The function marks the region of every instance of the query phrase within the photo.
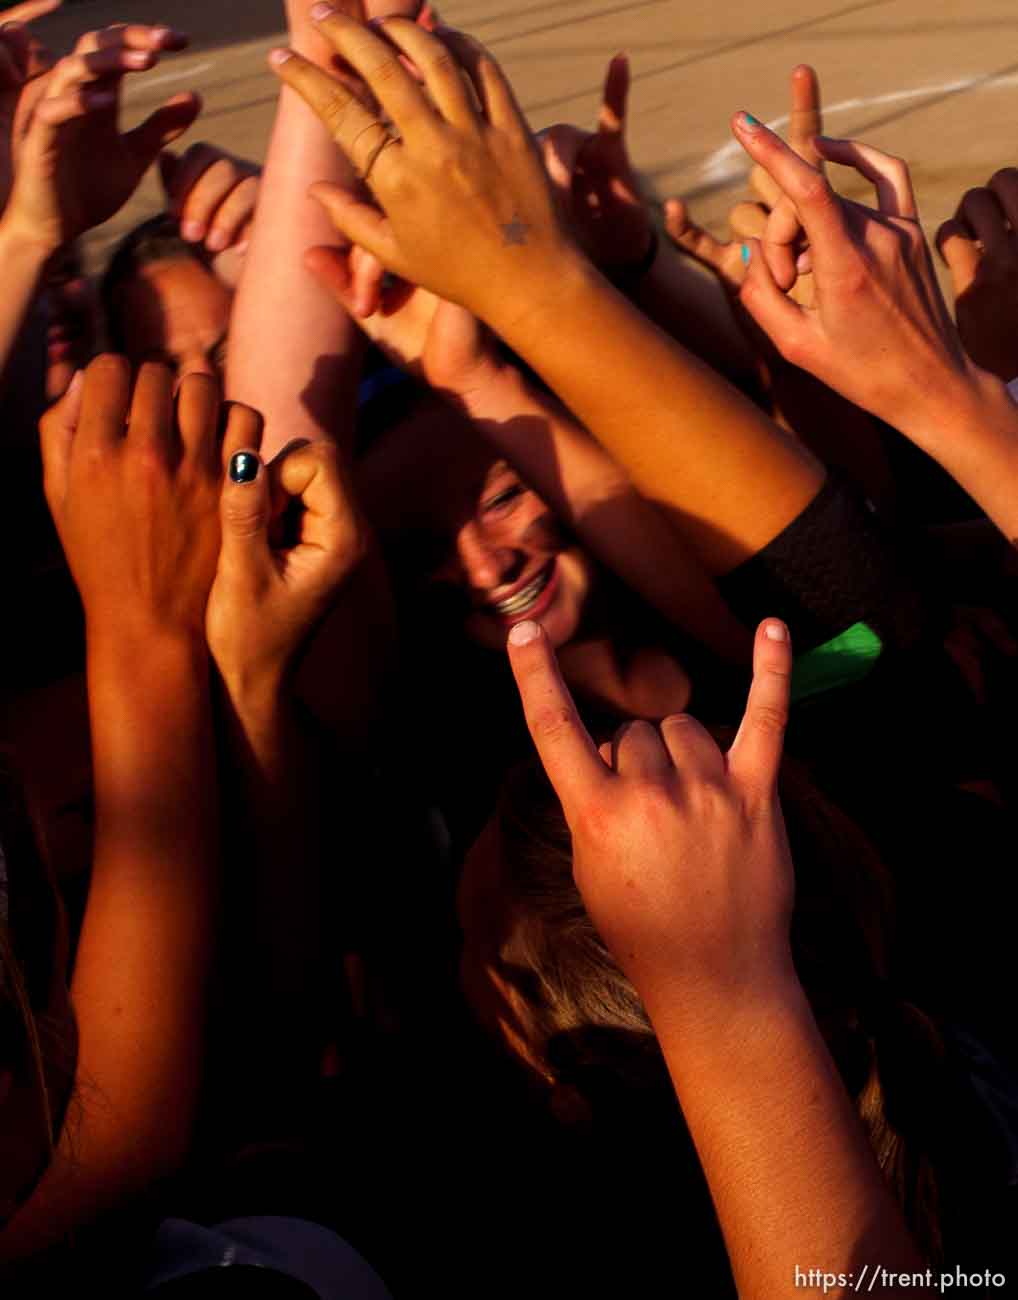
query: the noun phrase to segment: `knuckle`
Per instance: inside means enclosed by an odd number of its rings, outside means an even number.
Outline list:
[[[535,736],[552,745],[569,735],[575,725],[574,713],[566,704],[541,707],[533,714],[531,724]]]
[[[813,171],[801,180],[798,186],[797,197],[804,204],[815,208],[826,207],[832,200],[832,193],[826,180],[820,173]]]
[[[786,729],[788,718],[788,709],[779,706],[767,704],[761,704],[754,709],[751,721],[754,729],[763,734],[770,736],[781,735]]]
[[[323,122],[334,135],[339,133],[347,121],[351,99],[334,91],[325,96],[319,103],[318,112]]]

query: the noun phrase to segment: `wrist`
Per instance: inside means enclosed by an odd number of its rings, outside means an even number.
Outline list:
[[[16,265],[23,271],[34,271],[37,278],[41,276],[49,259],[61,248],[61,243],[37,229],[30,228],[19,221],[17,214],[9,206],[0,219],[0,241],[3,245],[5,266]]]
[[[534,355],[534,339],[546,337],[546,330],[554,334],[562,320],[585,311],[592,295],[614,292],[608,282],[576,246],[568,245],[555,258],[552,265],[530,279],[518,283],[517,292],[498,296],[494,310],[482,317],[492,330],[521,356]]]
[[[813,1022],[811,1007],[793,966],[790,950],[782,958],[776,957],[772,964],[735,985],[723,985],[709,978],[694,985],[687,978],[676,984],[665,979],[651,982],[641,980],[637,987],[660,1040],[674,1044],[674,1054],[683,1059],[737,1056],[773,1033],[779,1027]]]
[[[150,698],[173,692],[181,678],[207,678],[209,661],[207,648],[203,636],[194,630],[135,625],[131,628],[98,626],[86,620],[87,657],[90,674],[101,674],[104,680],[122,679]]]

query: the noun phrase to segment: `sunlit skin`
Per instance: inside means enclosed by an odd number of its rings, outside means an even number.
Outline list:
[[[171,366],[179,379],[189,374],[221,375],[225,364],[227,337],[233,294],[216,276],[197,260],[181,257],[154,262],[143,266],[117,292],[117,308],[122,320],[130,323],[124,331],[126,352],[134,365],[145,361],[161,361]]]
[[[583,549],[567,536],[544,501],[468,426],[463,427],[442,403],[416,410],[407,429],[389,432],[364,460],[360,485],[366,510],[381,532],[397,532],[407,539],[402,551],[423,581],[453,587],[466,598],[464,632],[479,645],[502,653],[510,627],[526,618],[540,621],[557,647],[577,636],[596,584],[596,568]],[[523,609],[498,610],[497,605],[513,598],[537,580],[543,587]]]

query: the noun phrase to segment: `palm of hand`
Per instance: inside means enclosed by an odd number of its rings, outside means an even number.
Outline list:
[[[41,204],[49,207],[48,220],[60,222],[60,242],[69,241],[111,218],[129,198],[141,179],[143,167],[118,130],[116,109],[112,108],[59,128],[57,150],[47,158],[51,192],[45,198],[40,194]],[[103,160],[100,168],[94,164],[97,159]]]

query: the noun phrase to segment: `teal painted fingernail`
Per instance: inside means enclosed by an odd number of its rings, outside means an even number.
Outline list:
[[[753,130],[762,124],[751,114],[744,111],[742,115],[744,125]]]
[[[248,484],[254,481],[257,477],[260,465],[259,457],[255,453],[241,451],[234,454],[231,458],[229,468],[229,475],[232,482],[239,484]]]
[[[740,251],[743,264],[748,266],[751,259],[751,251],[750,246],[746,243],[742,243]]]

